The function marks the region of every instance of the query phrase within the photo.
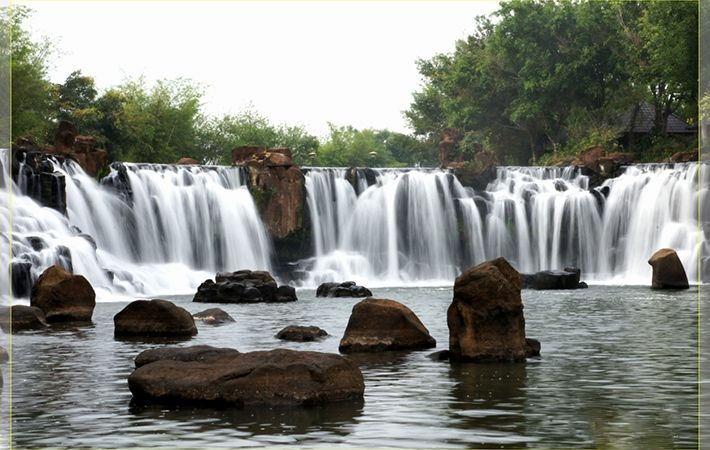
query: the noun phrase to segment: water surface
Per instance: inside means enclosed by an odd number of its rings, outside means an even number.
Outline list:
[[[56,328],[47,331],[18,334],[13,337],[12,444],[17,448],[44,447],[256,447],[267,446],[330,447],[592,447],[662,448],[698,446],[698,290],[663,292],[637,286],[593,286],[583,291],[523,291],[527,335],[542,341],[542,357],[522,364],[452,364],[428,359],[429,353],[449,347],[445,312],[453,297],[451,288],[374,289],[375,297],[396,299],[414,310],[438,342],[435,350],[352,356],[362,368],[366,384],[364,402],[313,408],[258,408],[240,409],[133,407],[126,379],[133,369],[133,357],[156,344],[113,340],[113,317],[127,302],[97,303],[92,326]],[[316,299],[313,290],[298,290],[299,301],[287,304],[221,305],[192,303],[189,296],[170,298],[193,313],[218,305],[234,317],[237,323],[216,327],[198,323],[199,335],[179,346],[202,344],[236,348],[241,351],[264,350],[282,347],[335,353],[356,299]],[[320,326],[331,336],[313,343],[286,343],[273,337],[282,328],[291,324]],[[3,409],[7,404],[7,385],[2,392]]]

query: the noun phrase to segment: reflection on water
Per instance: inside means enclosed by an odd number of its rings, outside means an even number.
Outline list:
[[[524,417],[526,373],[526,363],[469,363],[451,362],[449,375],[454,383],[452,391],[455,400],[450,405],[453,426],[481,435],[481,440],[476,445],[481,448],[490,447],[500,448],[519,447],[530,440],[525,430],[526,422]]]
[[[137,353],[165,343],[114,340],[113,317],[126,303],[98,303],[91,326],[67,326],[13,336],[13,445],[17,448],[58,447],[126,448],[131,447],[252,447],[289,445],[301,447],[401,447],[408,448],[547,447],[696,448],[698,444],[698,291],[660,293],[644,287],[592,286],[584,291],[523,293],[527,334],[542,341],[541,358],[518,364],[451,363],[429,359],[429,354],[447,347],[446,310],[451,300],[451,289],[380,289],[375,296],[399,300],[415,312],[439,344],[438,348],[424,351],[347,355],[361,367],[365,382],[365,401],[312,408],[255,408],[245,409],[133,407],[127,384]],[[171,344],[181,346],[205,344],[247,351],[287,348],[335,353],[356,299],[320,299],[311,290],[298,292],[299,302],[268,305],[219,305],[237,321],[217,328],[198,322],[199,334],[188,341]],[[329,331],[329,338],[306,343],[283,342],[273,337],[279,329],[294,324],[313,324]],[[204,304],[192,304],[189,297],[173,297],[174,301],[194,313],[204,309]],[[8,389],[4,387],[0,401],[6,406]]]

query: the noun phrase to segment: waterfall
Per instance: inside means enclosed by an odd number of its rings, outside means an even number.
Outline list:
[[[600,248],[600,278],[614,282],[635,283],[646,283],[650,278],[652,271],[647,261],[652,253],[661,248],[672,248],[676,250],[691,282],[702,278],[704,282],[710,282],[700,271],[701,265],[707,268],[710,255],[710,243],[707,234],[710,230],[710,166],[706,164],[685,163],[672,165],[656,164],[631,166],[620,177],[604,182],[609,189],[603,217],[603,228],[599,236]]]
[[[67,217],[49,208],[43,207],[22,193],[9,176],[8,151],[3,151],[3,186],[0,195],[0,208],[3,230],[12,230],[11,234],[3,233],[0,243],[1,264],[5,267],[22,263],[31,265],[30,282],[35,280],[44,269],[53,264],[60,264],[77,274],[84,275],[105,300],[117,295],[143,295],[193,293],[198,285],[218,271],[245,269],[270,270],[271,245],[240,168],[123,164],[131,193],[116,191],[114,181],[121,176],[115,166],[103,186],[90,177],[74,162],[55,163],[55,171],[66,175]],[[10,282],[7,270],[2,270],[0,297],[8,299]]]
[[[658,249],[668,247],[676,249],[691,281],[710,281],[700,271],[701,263],[710,261],[710,244],[706,235],[710,217],[710,171],[707,164],[631,165],[621,177],[607,181],[600,188],[589,189],[589,179],[576,168],[502,167],[484,192],[475,192],[444,171],[401,169],[375,169],[376,181],[364,184],[364,174],[358,170],[356,179],[347,181],[343,169],[313,169],[305,175],[311,216],[315,244],[314,257],[301,262],[301,268],[307,274],[304,285],[351,279],[362,283],[392,285],[449,283],[462,269],[488,259],[504,256],[518,271],[526,273],[568,267],[579,267],[585,280],[621,284],[648,284],[652,271],[646,260]]]
[[[352,184],[344,178],[346,171],[342,169],[309,170],[305,177],[313,231],[314,257],[304,262],[301,269],[307,273],[306,285],[315,285],[322,282],[347,279],[370,284],[394,284],[432,282],[448,282],[457,275],[459,254],[458,229],[455,202],[465,190],[452,175],[441,171],[399,170],[382,169],[374,171],[375,180],[371,184],[366,181],[367,174],[358,170]]]
[[[603,283],[648,285],[652,274],[647,259],[661,247],[675,248],[691,281],[710,282],[710,164],[630,165],[622,175],[590,190],[588,178],[575,168],[501,167],[483,192],[463,186],[451,172],[427,169],[304,169],[312,248],[311,256],[292,263],[302,286],[315,287],[321,282],[352,280],[371,287],[406,285],[449,285],[463,269],[485,260],[504,256],[517,270],[527,273],[570,266],[580,267],[584,280]],[[66,214],[41,206],[23,190],[33,184],[15,184],[10,175],[9,151],[0,151],[0,303],[7,303],[14,285],[15,297],[26,298],[33,281],[50,265],[57,264],[86,277],[104,300],[128,296],[193,293],[199,284],[219,271],[245,269],[271,270],[272,245],[246,184],[245,168],[115,163],[100,185],[72,161],[53,163],[55,172],[63,174],[66,187]]]

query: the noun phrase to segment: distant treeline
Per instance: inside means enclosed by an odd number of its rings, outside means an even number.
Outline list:
[[[61,85],[48,81],[48,66],[55,50],[49,40],[33,41],[23,24],[32,11],[20,5],[0,10],[0,42],[12,42],[8,49],[3,45],[0,64],[11,63],[11,138],[31,136],[39,143],[51,143],[58,120],[70,120],[81,134],[93,134],[114,160],[169,163],[186,156],[208,163],[229,163],[230,149],[242,145],[290,148],[297,164],[331,166],[437,166],[438,146],[442,131],[453,128],[461,138],[457,149],[460,155],[474,155],[481,147],[494,151],[500,161],[521,164],[537,161],[546,154],[573,154],[595,144],[612,146],[620,136],[619,114],[646,100],[657,110],[654,130],[631,151],[643,152],[680,145],[669,138],[664,125],[669,114],[676,114],[692,125],[698,122],[698,1],[532,1],[516,0],[503,3],[493,16],[476,18],[476,33],[456,43],[455,51],[417,62],[423,79],[422,89],[413,94],[413,104],[404,113],[414,131],[413,135],[330,124],[330,135],[322,142],[300,126],[274,124],[254,110],[211,118],[202,110],[203,88],[195,82],[180,78],[159,81],[149,87],[141,76],[104,90],[96,86],[92,77],[76,70]]]

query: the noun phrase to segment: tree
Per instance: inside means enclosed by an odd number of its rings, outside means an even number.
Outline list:
[[[67,78],[63,84],[55,86],[57,100],[56,104],[57,118],[60,120],[66,120],[72,122],[80,133],[97,135],[100,134],[99,125],[101,118],[101,112],[98,108],[96,102],[97,92],[93,78],[88,76],[82,76],[80,69],[71,73]]]
[[[317,149],[319,145],[318,139],[299,126],[273,125],[267,118],[252,110],[246,110],[237,115],[227,115],[220,118],[213,118],[206,121],[199,132],[200,158],[206,162],[226,164],[231,164],[231,149],[240,146],[255,146],[268,148],[279,147],[286,147],[290,149],[295,163],[304,164],[308,163],[309,154]]]
[[[358,130],[350,126],[343,126],[339,127],[329,122],[329,139],[321,145],[314,161],[317,166],[348,167],[352,166],[365,167],[391,167],[397,165],[395,160],[385,144],[385,140],[387,135],[372,129]]]
[[[190,80],[180,79],[158,81],[149,91],[143,78],[124,82],[126,83],[108,91],[96,101],[96,108],[100,115],[98,127],[107,140],[107,145],[110,149],[112,157],[137,162],[173,163],[182,156],[193,156],[199,153],[197,145],[197,131],[202,120],[200,109],[201,89]]]
[[[48,41],[33,42],[29,34],[23,27],[23,23],[32,12],[25,6],[14,6],[10,8],[3,8],[0,12],[0,28],[10,32],[11,72],[12,77],[11,90],[12,139],[29,135],[41,140],[48,140],[53,118],[51,84],[47,79],[48,59],[52,49]]]

